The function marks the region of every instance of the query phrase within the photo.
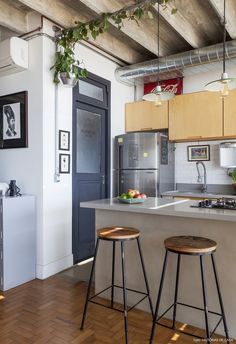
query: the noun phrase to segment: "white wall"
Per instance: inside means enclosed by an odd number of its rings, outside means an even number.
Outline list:
[[[221,168],[219,164],[219,143],[223,141],[203,141],[196,142],[178,143],[176,145],[175,173],[176,175],[176,183],[197,183],[197,175],[196,164],[193,162],[188,162],[187,157],[187,145],[195,145],[210,144],[210,153],[211,157],[209,162],[205,162],[207,170],[208,182],[210,184],[231,184],[232,182],[225,169]],[[184,77],[183,82],[183,93],[187,93],[203,91],[205,84],[218,78],[221,76],[221,68],[213,72],[209,72],[191,76]],[[233,76],[236,77],[236,67],[229,67],[227,69],[229,76]],[[206,117],[207,115],[207,108],[206,110]]]
[[[205,161],[204,164],[206,165],[207,175],[207,184],[232,184],[232,179],[228,175],[226,169],[220,167],[219,156],[219,144],[224,141],[203,141],[199,142],[176,143],[175,169],[176,183],[197,183],[197,171],[195,162],[189,162],[187,158],[187,145],[201,145],[210,144],[210,161]],[[202,170],[200,173],[203,174]]]
[[[194,75],[190,76],[185,76],[183,79],[183,93],[188,93],[195,92],[204,91],[204,85],[211,81],[215,80],[220,79],[222,72],[222,67],[218,68],[218,67],[213,71],[211,71]],[[236,77],[236,66],[229,65],[231,66],[227,67],[227,61],[226,63],[226,67],[229,77],[232,76]]]
[[[44,149],[43,158],[43,195],[44,224],[43,226],[44,234],[43,249],[44,265],[40,275],[42,279],[72,264],[72,220],[72,175],[61,175],[59,184],[54,182],[54,174],[55,158],[54,154],[55,146],[55,86],[52,81],[52,74],[49,69],[53,63],[55,48],[54,44],[46,38],[43,38],[44,43],[43,84],[43,97],[44,101],[43,118],[43,145]],[[83,60],[88,71],[93,73],[101,77],[111,81],[111,140],[113,141],[114,136],[124,132],[124,104],[129,101],[133,101],[134,97],[134,88],[118,83],[115,78],[114,72],[118,65],[113,62],[84,46],[80,45],[76,49],[76,55],[78,60]],[[59,86],[58,102],[59,120],[59,129],[69,130],[72,134],[72,90]],[[113,159],[113,151],[111,148],[111,158]]]
[[[29,42],[29,70],[0,78],[0,95],[4,95],[17,92],[28,91],[28,148],[10,149],[0,150],[0,180],[9,183],[9,179],[16,179],[18,185],[21,189],[23,193],[28,193],[37,195],[37,229],[41,228],[43,219],[42,204],[43,190],[42,186],[43,176],[41,167],[43,162],[42,129],[42,113],[43,109],[42,98],[43,97],[42,90],[43,77],[42,76],[42,42],[41,38],[37,38]],[[37,230],[37,260],[40,265],[42,262],[42,258],[40,248],[42,245],[42,232]]]
[[[27,71],[0,78],[0,95],[28,90],[29,94],[28,112],[29,116],[29,148],[0,150],[0,181],[8,181],[15,178],[23,193],[29,193],[37,195],[37,277],[43,279],[72,265],[73,260],[72,253],[72,174],[61,175],[59,184],[54,181],[55,165],[55,139],[57,143],[59,138],[55,136],[55,87],[50,69],[54,59],[55,45],[48,37],[38,37],[29,41],[30,53],[29,59],[31,67]],[[86,47],[81,45],[77,47],[77,58],[85,61],[86,67],[92,73],[111,81],[111,141],[118,134],[124,133],[124,104],[134,100],[134,88],[117,82],[113,73],[118,65]],[[58,129],[62,129],[72,131],[72,90],[58,86]],[[51,25],[47,21],[43,31],[52,34]]]

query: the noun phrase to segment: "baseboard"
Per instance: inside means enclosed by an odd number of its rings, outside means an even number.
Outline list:
[[[36,265],[36,278],[41,279],[45,279],[56,274],[57,273],[62,271],[72,266],[73,266],[73,255],[69,255],[69,256],[64,257],[61,259],[53,262],[46,265]]]

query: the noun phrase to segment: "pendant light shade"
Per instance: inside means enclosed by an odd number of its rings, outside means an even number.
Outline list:
[[[143,96],[143,100],[154,102],[156,106],[161,106],[162,102],[163,101],[167,101],[173,98],[174,98],[175,94],[173,92],[163,91],[160,84],[160,64],[159,60],[160,52],[160,42],[159,44],[160,36],[159,38],[160,30],[160,1],[158,1],[158,65],[157,82],[157,86],[149,93]]]
[[[226,36],[226,16],[225,12],[226,4],[226,0],[224,0],[224,10],[223,31],[223,72],[220,79],[215,80],[206,84],[204,88],[206,91],[215,92],[221,92],[222,97],[224,97],[228,95],[230,91],[236,88],[236,78],[230,78],[227,73],[226,70],[226,60],[225,62],[226,56],[225,48]]]
[[[162,91],[161,87],[162,86],[158,85],[149,93],[143,96],[143,100],[155,102],[155,105],[160,106],[162,101],[166,101],[170,100],[175,97],[174,93],[165,91]]]
[[[206,91],[215,92],[221,92],[222,96],[226,96],[228,95],[230,90],[232,90],[236,88],[236,78],[229,78],[227,73],[225,72],[226,73],[222,73],[221,79],[210,82],[204,86]]]

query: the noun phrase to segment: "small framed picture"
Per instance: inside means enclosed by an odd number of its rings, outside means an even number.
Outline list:
[[[59,154],[59,173],[69,174],[70,172],[70,155],[68,154]]]
[[[21,92],[3,96],[0,97],[0,149],[17,148],[23,148],[28,147],[28,115],[27,110],[28,92],[26,91]]]
[[[59,150],[64,150],[69,151],[70,149],[70,133],[69,131],[59,130]]]
[[[187,146],[188,160],[189,161],[209,161],[210,159],[210,145],[198,145],[196,146]]]

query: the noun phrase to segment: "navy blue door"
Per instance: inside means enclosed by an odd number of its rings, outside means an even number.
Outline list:
[[[80,94],[78,88],[74,91],[73,126],[73,247],[74,263],[84,260],[93,256],[95,244],[95,211],[92,209],[80,208],[80,202],[96,200],[108,197],[109,193],[109,110],[107,107],[107,91],[105,94],[104,101],[91,97],[92,94],[86,95]],[[96,82],[95,88],[100,86],[97,80],[92,80],[92,88]],[[85,85],[85,92],[90,93],[87,89],[90,85]],[[98,97],[102,97],[102,92],[100,92]],[[89,83],[90,79],[82,82]],[[100,89],[104,90],[103,84]]]

